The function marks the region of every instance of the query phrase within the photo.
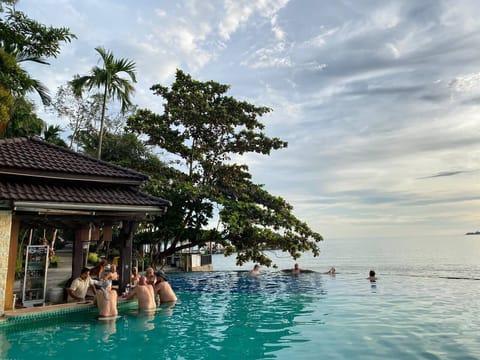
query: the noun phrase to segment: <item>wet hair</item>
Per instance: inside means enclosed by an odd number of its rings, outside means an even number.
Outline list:
[[[138,283],[138,285],[146,285],[146,279],[143,275],[141,276],[140,277]]]
[[[375,275],[375,271],[374,270],[370,270],[369,275],[370,277],[374,277]]]

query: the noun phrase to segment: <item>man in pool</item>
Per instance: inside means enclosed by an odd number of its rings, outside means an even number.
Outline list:
[[[154,270],[152,267],[147,267],[145,275],[147,284],[153,285],[154,287],[157,280],[155,275]]]
[[[374,270],[370,270],[369,275],[367,279],[371,282],[376,282],[377,278],[376,279],[376,274]]]
[[[260,275],[260,266],[257,264],[256,263],[254,267],[251,271],[250,269],[250,275],[252,276],[256,276]]]
[[[96,298],[99,311],[99,318],[107,318],[114,317],[118,316],[117,301],[118,296],[116,291],[112,290],[111,283],[112,282],[108,282],[108,286],[102,291],[97,291]]]
[[[160,271],[155,274],[157,279],[155,286],[155,294],[158,294],[159,304],[177,302],[177,297],[175,293],[168,282],[168,279],[163,271]]]
[[[89,268],[83,268],[79,277],[73,280],[72,284],[70,286],[67,290],[68,295],[66,300],[70,303],[75,302],[85,301],[86,295],[89,287],[96,296],[96,290],[92,280],[89,275]]]
[[[135,297],[138,299],[138,303],[139,309],[144,310],[154,310],[156,307],[155,299],[154,290],[153,286],[147,283],[145,276],[140,276],[137,286],[125,296],[126,300],[129,300]]]
[[[291,272],[293,274],[300,274],[302,270],[299,267],[298,263],[295,263],[294,267]]]

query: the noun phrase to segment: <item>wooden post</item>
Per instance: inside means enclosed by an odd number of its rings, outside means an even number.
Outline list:
[[[132,259],[133,237],[139,223],[135,221],[124,221],[120,233],[120,254],[119,265],[117,270],[119,273],[119,290],[122,291],[124,290],[126,285],[130,282],[131,269]]]
[[[89,225],[87,224],[75,230],[75,237],[73,246],[72,271],[72,276],[75,278],[80,276],[82,267],[84,266],[83,251],[83,243],[89,240]]]
[[[13,216],[10,237],[10,241],[8,263],[8,267],[6,283],[5,292],[5,310],[13,310],[13,301],[14,287],[15,277],[16,263],[18,247],[18,242],[20,226],[20,221],[17,216]]]

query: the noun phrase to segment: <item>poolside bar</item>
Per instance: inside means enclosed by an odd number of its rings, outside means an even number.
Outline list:
[[[155,215],[163,215],[170,205],[169,201],[140,192],[139,187],[148,179],[145,175],[51,144],[34,137],[0,139],[0,316],[14,309],[14,288],[17,254],[19,250],[20,229],[31,227],[44,227],[74,230],[72,258],[72,276],[77,277],[86,263],[84,247],[101,236],[107,240],[112,240],[112,227],[119,229],[116,241],[120,241],[120,255],[118,263],[119,282],[120,290],[128,283],[131,269],[133,236],[139,222],[148,221]],[[25,299],[16,299],[17,302]]]

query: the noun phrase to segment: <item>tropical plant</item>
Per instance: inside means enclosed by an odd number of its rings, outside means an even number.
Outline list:
[[[34,136],[40,136],[45,126],[45,122],[36,115],[35,107],[34,103],[23,97],[15,99],[15,104],[9,121],[6,125],[4,133],[5,137]]]
[[[60,262],[60,258],[58,256],[54,255],[48,260],[50,260],[49,263],[49,267],[55,268],[58,267],[58,266]]]
[[[61,138],[60,134],[62,131],[61,127],[58,125],[45,125],[44,129],[43,130],[43,137],[45,141],[58,146],[65,147],[66,149],[67,145],[66,142]]]
[[[100,261],[100,259],[97,253],[90,252],[88,255],[88,263],[95,265]]]
[[[94,88],[100,89],[103,88],[102,108],[101,113],[97,158],[101,160],[102,147],[107,100],[110,99],[114,100],[117,99],[121,102],[121,111],[124,112],[132,105],[130,98],[134,91],[134,88],[131,82],[136,82],[135,67],[135,62],[125,59],[115,59],[112,52],[108,51],[101,47],[94,48],[99,54],[103,62],[103,67],[94,66],[91,70],[89,75],[81,76],[77,75],[71,82],[74,92],[76,96],[81,96],[84,89],[92,90]],[[122,73],[128,75],[129,79],[120,77]]]
[[[28,93],[37,92],[44,104],[48,105],[51,100],[47,88],[38,80],[32,78],[19,64],[28,61],[43,64],[48,64],[45,58],[57,57],[60,52],[60,46],[62,42],[69,42],[76,37],[66,28],[60,28],[48,27],[33,20],[23,13],[11,7],[5,9],[0,3],[0,122],[0,136],[5,136],[8,125],[15,113],[15,109],[17,105],[23,106],[28,101],[25,97]],[[6,4],[13,4],[17,1],[1,1]]]

